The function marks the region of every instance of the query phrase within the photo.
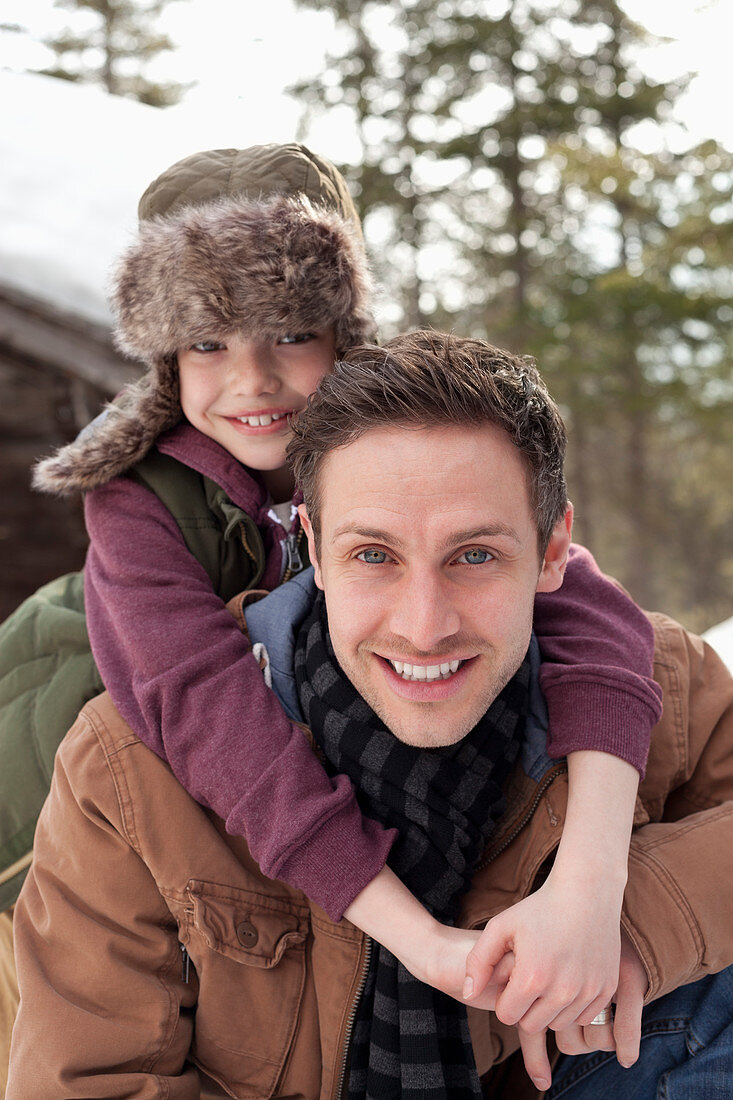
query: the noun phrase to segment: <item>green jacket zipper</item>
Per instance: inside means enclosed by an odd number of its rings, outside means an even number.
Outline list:
[[[283,550],[283,554],[285,558],[285,569],[283,574],[282,583],[288,580],[303,569],[304,563],[300,551],[301,540],[304,535],[304,531],[301,527],[296,534],[292,533],[286,534],[285,538],[282,543]]]

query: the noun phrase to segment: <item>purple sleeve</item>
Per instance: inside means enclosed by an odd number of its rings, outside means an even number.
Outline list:
[[[336,920],[383,866],[395,835],[361,815],[351,783],[342,775],[331,781],[313,753],[302,731],[288,721],[274,694],[267,687],[245,639],[201,567],[187,549],[174,519],[154,494],[131,480],[119,479],[86,495],[85,511],[90,543],[85,572],[86,613],[93,652],[104,683],[121,714],[144,743],[168,762],[180,783],[195,799],[224,819],[228,832],[244,836],[263,873],[301,889]]]
[[[644,775],[651,730],[661,716],[661,689],[653,679],[654,636],[650,622],[628,595],[600,570],[589,551],[573,543],[563,585],[557,592],[537,595],[535,602],[534,625],[543,657],[541,684],[549,710],[548,752],[556,758],[574,751],[591,749],[607,752],[625,759]]]

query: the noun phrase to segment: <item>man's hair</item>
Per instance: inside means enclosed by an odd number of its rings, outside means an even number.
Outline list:
[[[288,454],[297,484],[302,490],[318,546],[320,538],[321,469],[326,454],[354,442],[370,430],[392,427],[428,428],[450,424],[465,428],[490,422],[505,430],[526,461],[531,505],[537,529],[540,554],[544,554],[553,529],[568,505],[563,466],[566,442],[565,426],[558,410],[532,360],[517,356],[478,340],[461,338],[432,331],[417,331],[394,338],[383,347],[364,345],[352,348],[323,379],[295,421]]]

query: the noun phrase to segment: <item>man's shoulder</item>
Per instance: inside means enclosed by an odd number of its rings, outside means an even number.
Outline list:
[[[646,612],[654,630],[655,649],[654,653],[655,677],[664,690],[689,691],[693,688],[723,689],[727,684],[733,687],[733,675],[721,658],[702,637],[690,631],[671,617],[661,612]]]
[[[59,748],[51,790],[57,820],[80,813],[101,822],[103,831],[111,827],[143,859],[157,883],[175,883],[181,891],[190,878],[206,878],[206,869],[215,870],[231,862],[231,850],[240,844],[240,855],[247,855],[245,842],[227,837],[223,823],[186,791],[167,762],[144,744],[119,712],[109,694],[103,693],[85,705]],[[183,838],[199,838],[194,846]]]
[[[62,770],[76,801],[92,802],[102,807],[108,801],[116,803],[123,817],[137,799],[136,789],[149,784],[160,789],[161,797],[165,797],[165,788],[178,783],[168,765],[142,742],[120,713],[108,692],[104,692],[86,703],[61,743],[57,752],[56,771]]]
[[[649,613],[655,636],[654,677],[663,689],[663,715],[652,733],[646,776],[640,789],[643,795],[658,812],[669,792],[689,782],[693,776],[696,788],[708,788],[708,794],[719,787],[728,789],[730,774],[728,745],[733,734],[733,676],[718,654],[700,637],[685,629],[681,624],[661,613]],[[707,794],[702,803],[707,804]]]
[[[131,743],[141,743],[139,739],[116,707],[109,693],[105,691],[85,704],[62,744],[60,751],[69,752],[68,746],[75,741],[97,740],[106,752],[115,752]]]

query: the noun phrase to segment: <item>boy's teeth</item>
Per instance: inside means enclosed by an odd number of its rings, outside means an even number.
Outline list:
[[[434,665],[415,665],[399,661],[389,661],[397,673],[405,680],[414,682],[418,681],[429,682],[439,679],[447,679],[457,671],[462,662],[457,660]]]
[[[268,426],[274,421],[281,419],[286,414],[262,414],[264,415],[240,417],[238,419],[242,422],[254,427],[261,426]]]

